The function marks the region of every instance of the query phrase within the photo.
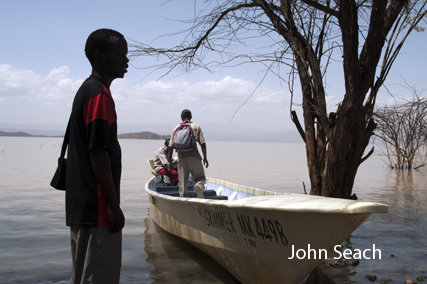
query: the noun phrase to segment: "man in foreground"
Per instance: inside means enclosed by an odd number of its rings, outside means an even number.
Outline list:
[[[70,119],[70,138],[67,158],[66,191],[66,223],[71,232],[72,268],[71,284],[94,283],[118,284],[120,278],[122,239],[122,230],[125,220],[120,204],[121,151],[117,136],[117,120],[114,101],[109,89],[113,80],[117,78],[123,78],[128,69],[127,43],[123,36],[115,30],[101,29],[95,31],[88,37],[85,48],[85,53],[92,67],[92,74],[86,79],[77,92],[74,99]]]

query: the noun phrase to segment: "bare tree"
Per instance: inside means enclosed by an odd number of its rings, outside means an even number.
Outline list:
[[[392,169],[409,169],[418,168],[424,166],[426,162],[425,152],[427,143],[426,137],[427,131],[427,98],[420,98],[416,91],[412,101],[407,101],[403,103],[397,103],[391,106],[378,107],[374,113],[374,116],[377,123],[377,128],[374,135],[379,138],[384,143],[387,157],[389,161],[389,164]],[[418,160],[416,156],[420,156]]]
[[[198,68],[204,68],[208,70],[218,65],[232,66],[249,62],[262,62],[271,71],[280,76],[280,72],[283,68],[287,69],[289,90],[293,96],[295,81],[298,75],[302,96],[302,104],[304,123],[301,127],[296,113],[292,111],[292,117],[306,145],[306,153],[311,185],[310,194],[343,198],[350,198],[358,167],[374,150],[363,156],[376,125],[373,119],[373,111],[377,95],[407,37],[413,30],[417,30],[419,22],[425,17],[426,0],[334,0],[234,0],[194,1],[195,18],[188,23],[191,25],[180,45],[169,48],[155,48],[141,43],[130,48],[135,56],[149,55],[154,56],[166,56],[167,60],[164,64],[159,64],[154,68],[168,68],[167,74],[176,69],[186,72],[190,72]],[[345,95],[337,110],[329,113],[326,107],[326,71],[332,60],[342,63]],[[234,53],[237,47],[251,49],[251,42],[267,42],[269,39],[271,43],[267,48],[254,50],[250,53]],[[219,56],[210,60],[213,53]],[[382,57],[382,64],[378,71],[378,66]]]

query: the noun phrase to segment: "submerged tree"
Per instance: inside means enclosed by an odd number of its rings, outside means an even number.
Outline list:
[[[304,124],[300,125],[296,113],[292,110],[292,117],[306,145],[306,153],[311,185],[310,194],[343,198],[350,198],[355,177],[359,166],[373,151],[364,156],[364,152],[376,126],[372,116],[377,94],[408,35],[414,30],[418,30],[418,25],[425,15],[426,0],[355,0],[241,0],[194,1],[196,14],[181,44],[170,48],[156,48],[143,44],[132,46],[131,50],[134,56],[166,56],[168,61],[154,67],[167,69],[166,74],[177,68],[187,73],[199,68],[205,68],[209,70],[216,65],[232,66],[249,62],[262,62],[271,71],[280,76],[280,70],[287,67],[289,89],[293,96],[296,75],[301,89]],[[326,105],[326,71],[332,60],[342,62],[345,93],[342,101],[335,112],[328,112]],[[237,47],[250,49],[250,42],[273,40],[264,53],[233,53]],[[220,60],[216,59],[210,60],[210,56],[215,53],[219,55]],[[197,5],[200,1],[204,6],[198,10]],[[378,71],[378,66],[382,57],[382,64]]]
[[[374,113],[374,116],[377,123],[377,128],[374,135],[384,142],[387,156],[391,169],[409,169],[418,168],[425,165],[426,160],[425,153],[427,142],[427,98],[420,98],[415,91],[413,100],[391,106],[378,107]],[[417,155],[421,152],[420,159],[416,159]]]

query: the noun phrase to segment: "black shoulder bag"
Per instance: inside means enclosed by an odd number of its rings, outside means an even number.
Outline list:
[[[50,184],[50,185],[56,189],[65,191],[66,172],[67,164],[67,160],[65,157],[66,149],[68,145],[69,141],[70,126],[70,122],[69,120],[67,127],[62,146],[60,158],[59,156],[58,161],[58,166]]]

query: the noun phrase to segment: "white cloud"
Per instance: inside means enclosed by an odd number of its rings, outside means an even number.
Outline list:
[[[39,101],[45,105],[55,105],[64,101],[64,99],[70,99],[74,94],[76,89],[81,84],[82,80],[74,80],[66,78],[70,72],[69,68],[67,66],[63,66],[51,70],[48,75],[44,76],[28,70],[23,70],[13,69],[11,65],[2,64],[0,67],[0,92],[1,104],[29,103],[35,101]]]
[[[174,122],[179,119],[180,111],[184,108],[191,108],[198,121],[217,122],[229,122],[235,111],[239,109],[235,120],[242,124],[265,120],[277,113],[284,112],[279,109],[288,107],[289,95],[284,91],[277,91],[265,86],[258,86],[251,81],[226,76],[220,81],[202,81],[194,83],[190,83],[184,80],[168,81],[151,81],[134,84],[127,79],[119,79],[114,81],[111,88],[119,118],[119,122],[126,123]],[[70,79],[71,71],[69,67],[63,66],[53,69],[46,75],[41,75],[29,70],[18,70],[9,65],[2,64],[0,68],[0,122],[40,123],[51,122],[66,122],[70,112],[73,97],[84,79]],[[238,108],[245,103],[244,107]],[[260,117],[256,117],[259,112]]]
[[[270,103],[283,103],[290,99],[285,92],[278,92],[263,86],[257,87],[253,82],[227,76],[220,81],[205,81],[192,84],[182,80],[176,81],[153,81],[131,85],[125,80],[118,80],[114,82],[111,88],[118,106],[129,108],[138,108],[145,104],[160,105],[171,104],[180,105],[184,105],[189,102],[195,103],[206,104],[213,108],[228,107],[237,107],[248,99],[261,104]],[[256,89],[256,93],[252,94]]]

